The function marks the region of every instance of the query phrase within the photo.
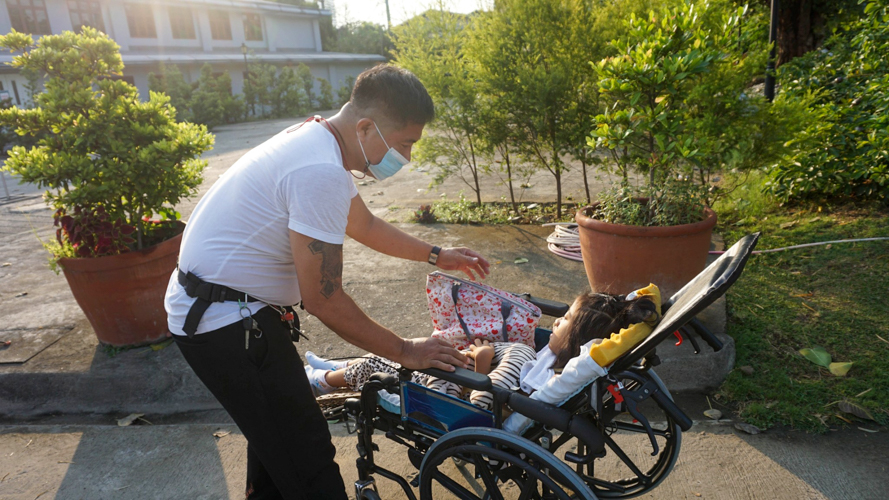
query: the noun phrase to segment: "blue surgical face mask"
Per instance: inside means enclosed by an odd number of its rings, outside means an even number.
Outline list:
[[[365,166],[377,180],[383,180],[395,174],[403,167],[410,162],[394,148],[389,147],[386,141],[375,122],[373,122],[378,133],[382,139],[388,150],[382,159],[378,164],[371,164],[366,155],[359,137],[359,145],[365,158],[366,164]]]

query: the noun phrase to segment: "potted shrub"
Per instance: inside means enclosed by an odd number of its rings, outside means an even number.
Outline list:
[[[593,291],[621,293],[655,281],[668,294],[676,291],[704,268],[716,215],[708,206],[726,185],[714,185],[714,173],[727,170],[748,171],[776,156],[781,136],[774,112],[763,98],[747,94],[752,78],[765,67],[766,47],[746,37],[738,27],[745,12],[743,8],[724,16],[704,3],[700,9],[691,3],[649,14],[645,19],[631,16],[625,36],[612,42],[618,54],[594,64],[604,109],[587,144],[608,153],[621,184],[576,213],[586,271]]]
[[[213,138],[202,125],[177,122],[168,97],[153,92],[147,102],[140,101],[136,87],[119,78],[123,68],[118,45],[101,32],[85,27],[81,33],[68,32],[42,37],[35,43],[31,36],[13,31],[0,38],[0,45],[17,54],[10,65],[25,73],[43,78],[43,91],[34,95],[32,109],[13,108],[0,111],[0,124],[15,129],[19,135],[37,137],[36,145],[30,148],[18,146],[11,149],[5,168],[25,181],[47,188],[45,199],[56,211],[57,241],[46,245],[52,253],[51,261],[63,270],[74,295],[102,343],[120,346],[153,342],[168,336],[163,300],[166,283],[177,262],[179,243],[183,226],[172,207],[183,198],[197,191],[206,162],[197,158],[213,146]]]

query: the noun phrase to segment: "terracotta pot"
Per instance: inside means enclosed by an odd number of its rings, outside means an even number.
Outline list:
[[[61,258],[59,262],[75,298],[90,322],[100,342],[114,346],[142,345],[160,341],[169,336],[164,305],[164,294],[171,274],[177,264],[182,232],[176,236],[161,243],[141,250],[118,255],[93,258]]]
[[[587,214],[596,204],[578,210],[575,219],[579,227],[581,250],[586,273],[592,290],[596,292],[623,294],[652,283],[657,284],[666,300],[705,268],[713,228],[717,221],[717,215],[710,208],[705,208],[705,219],[699,223],[665,227],[649,227],[612,224],[590,218]]]

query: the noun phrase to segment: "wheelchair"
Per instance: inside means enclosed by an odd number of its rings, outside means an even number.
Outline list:
[[[419,498],[500,499],[571,499],[632,498],[651,491],[669,475],[679,456],[682,433],[692,427],[692,420],[674,403],[672,396],[653,368],[659,364],[656,347],[676,332],[691,342],[696,353],[701,352],[696,336],[718,352],[722,343],[694,317],[724,294],[739,277],[761,234],[757,233],[744,237],[662,305],[663,317],[648,337],[608,366],[608,375],[591,380],[560,406],[549,404],[513,391],[492,387],[489,377],[459,367],[453,372],[429,369],[422,372],[476,390],[490,391],[494,397],[493,411],[482,410],[469,403],[409,382],[410,370],[405,370],[398,376],[374,373],[357,398],[345,400],[343,412],[348,420],[354,420],[358,444],[356,499],[377,499],[375,475],[397,482],[410,500]],[[373,437],[376,432],[407,448],[407,457],[418,473],[411,481],[377,464]],[[505,406],[534,422],[520,435],[502,429]],[[570,305],[519,294],[539,306],[543,314],[558,317],[566,313]],[[538,328],[536,345],[545,346],[550,332]],[[398,395],[397,404],[390,395]]]

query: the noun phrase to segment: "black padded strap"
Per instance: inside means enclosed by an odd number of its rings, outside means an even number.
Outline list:
[[[183,329],[189,338],[193,338],[201,319],[203,315],[210,306],[211,302],[199,297],[196,300],[188,311]]]
[[[459,292],[461,284],[455,281],[452,286],[452,296],[454,304],[454,311],[467,339],[471,343],[474,341],[469,330],[466,324],[463,319],[460,315],[458,309]]]
[[[510,314],[512,310],[512,305],[505,301],[501,301],[501,310],[502,320],[501,331],[503,339],[503,342],[509,342],[509,339],[507,331],[507,321]]]

